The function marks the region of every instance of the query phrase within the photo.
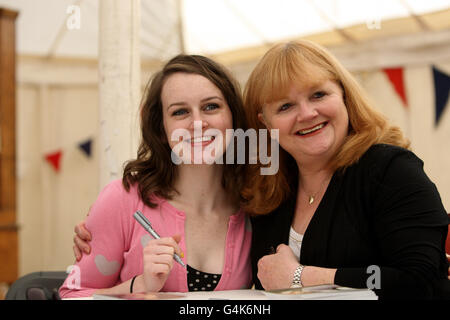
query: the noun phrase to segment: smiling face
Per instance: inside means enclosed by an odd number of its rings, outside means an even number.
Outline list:
[[[212,163],[212,160],[219,158],[224,152],[226,148],[226,143],[225,138],[227,129],[233,129],[232,114],[226,100],[219,88],[206,78],[200,75],[178,72],[171,75],[166,79],[162,89],[161,96],[165,134],[172,150],[181,144],[179,140],[173,141],[172,137],[175,132],[183,131],[190,134],[181,138],[185,148],[187,148],[182,150],[190,150],[190,158],[186,158],[187,155],[183,152],[175,154],[182,154],[184,162],[194,163],[194,159],[200,159],[202,163]]]
[[[314,83],[305,83],[294,82],[283,97],[272,102],[265,104],[258,116],[268,129],[279,129],[279,142],[282,148],[292,155],[299,165],[313,161],[322,160],[329,160],[343,143],[348,132],[348,114],[343,98],[343,92],[341,88],[336,82],[329,80],[319,80]]]

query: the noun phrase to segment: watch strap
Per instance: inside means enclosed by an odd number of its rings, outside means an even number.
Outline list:
[[[291,288],[299,288],[303,287],[303,285],[301,279],[302,272],[304,268],[304,266],[300,264],[299,265],[296,269],[295,269],[293,278]]]

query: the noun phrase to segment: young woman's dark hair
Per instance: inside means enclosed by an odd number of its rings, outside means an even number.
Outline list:
[[[233,120],[233,129],[241,128],[246,131],[247,127],[240,86],[224,67],[208,58],[197,55],[187,55],[181,54],[173,58],[164,66],[162,70],[154,74],[147,86],[141,109],[141,141],[137,153],[137,159],[131,160],[125,164],[122,182],[126,190],[130,189],[131,184],[137,183],[140,196],[147,206],[154,208],[156,204],[151,202],[151,193],[170,200],[176,191],[173,186],[177,173],[177,165],[172,162],[170,149],[164,128],[161,94],[164,83],[169,76],[175,73],[184,73],[201,75],[213,83],[222,93],[231,111]],[[240,202],[240,192],[243,185],[243,178],[245,165],[235,163],[227,165],[224,159],[224,167],[222,179],[222,183],[226,191]],[[226,151],[222,157],[226,160]]]

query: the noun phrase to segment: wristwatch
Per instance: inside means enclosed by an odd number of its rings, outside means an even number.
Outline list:
[[[304,266],[300,264],[299,265],[296,269],[295,269],[293,278],[291,288],[299,288],[303,287],[301,280],[301,277]]]

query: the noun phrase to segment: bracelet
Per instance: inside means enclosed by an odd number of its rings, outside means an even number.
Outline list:
[[[137,275],[133,277],[130,285],[130,293],[133,293],[133,288],[134,282],[137,276]]]
[[[302,280],[301,282],[301,277],[304,266],[300,264],[295,270],[294,272],[294,276],[292,282],[291,288],[299,288],[303,287]]]

